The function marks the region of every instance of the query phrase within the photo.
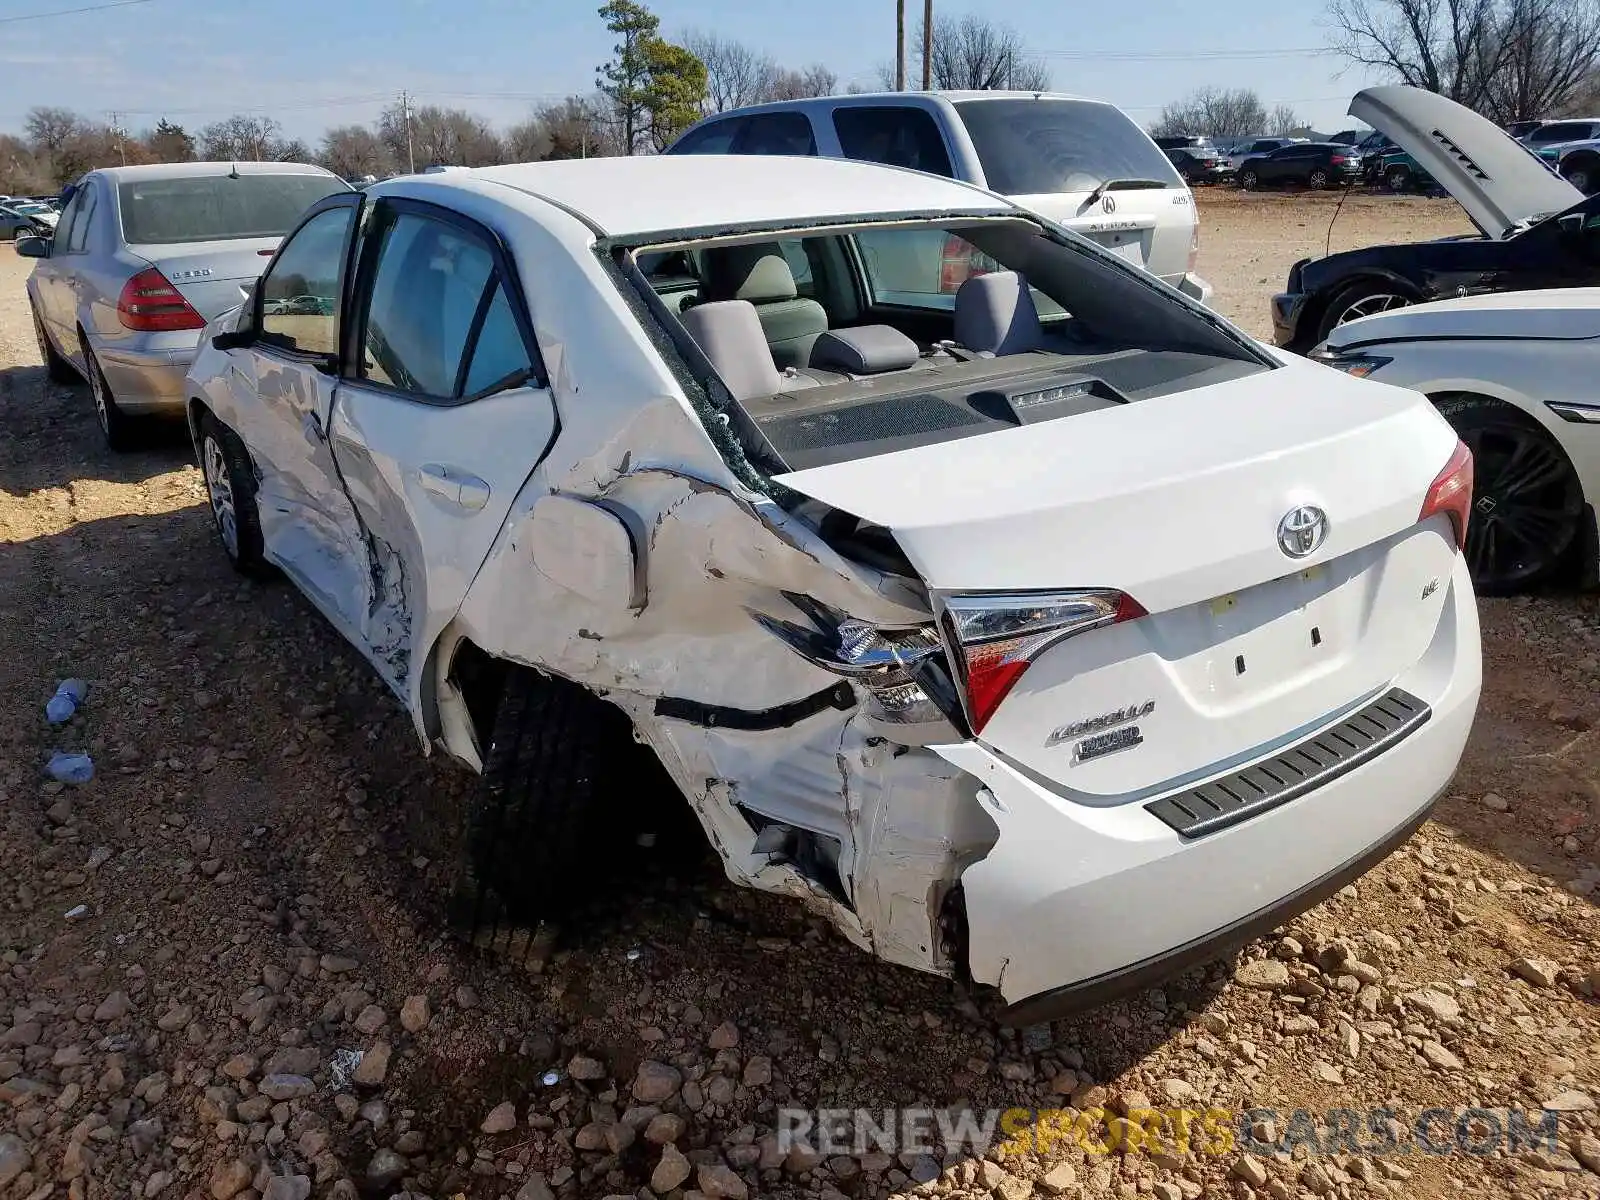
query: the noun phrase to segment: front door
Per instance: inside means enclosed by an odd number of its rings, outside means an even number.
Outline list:
[[[363,195],[340,194],[320,203],[282,245],[257,287],[257,336],[248,349],[232,354],[234,420],[262,475],[257,499],[266,555],[283,568],[341,631],[359,644],[359,629],[372,590],[362,532],[339,478],[327,434],[340,364],[341,310]]]
[[[492,232],[451,212],[411,200],[379,200],[364,241],[348,332],[345,377],[338,390],[331,425],[334,459],[365,533],[374,590],[361,622],[362,640],[373,663],[415,713],[427,651],[460,608],[469,585],[487,556],[514,499],[549,447],[556,430],[556,415],[514,265]]]

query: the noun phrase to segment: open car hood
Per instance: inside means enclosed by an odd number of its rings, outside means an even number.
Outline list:
[[[1502,239],[1517,225],[1564,211],[1583,199],[1582,193],[1543,164],[1537,155],[1485,118],[1440,95],[1408,86],[1392,85],[1364,89],[1355,95],[1347,112],[1390,137],[1458,201],[1477,226],[1490,238]]]

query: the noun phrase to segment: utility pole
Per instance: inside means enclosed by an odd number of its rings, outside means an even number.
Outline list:
[[[906,82],[905,10],[907,0],[897,0],[896,35],[896,78],[895,87],[897,91],[905,91]]]
[[[931,59],[933,35],[933,0],[924,0],[923,37],[922,91],[930,91],[932,82]]]
[[[408,92],[403,90],[400,99],[406,134],[406,143],[408,167],[408,174],[415,174],[415,168],[411,115]]]
[[[115,110],[109,114],[111,119],[111,126],[116,139],[116,143],[122,165],[127,166],[126,152],[123,134],[120,124],[119,115]]]

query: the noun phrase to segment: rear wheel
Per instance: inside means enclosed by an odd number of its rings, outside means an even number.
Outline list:
[[[56,350],[39,314],[35,308],[32,313],[35,334],[41,356],[45,365],[48,378],[55,383],[68,384],[76,382],[80,377],[69,361]]]
[[[1562,167],[1562,174],[1575,188],[1587,195],[1600,189],[1600,157],[1576,156]]]
[[[1585,502],[1580,481],[1560,444],[1545,429],[1510,404],[1476,395],[1451,395],[1435,399],[1438,407],[1474,456],[1474,493],[1466,546],[1467,563],[1476,589],[1490,595],[1521,591],[1555,576],[1565,565],[1579,534]]]
[[[1244,169],[1239,174],[1239,186],[1243,189],[1249,191],[1257,190],[1260,183],[1259,174],[1252,169]]]
[[[1308,186],[1314,190],[1323,190],[1327,188],[1329,181],[1329,176],[1326,170],[1320,167],[1312,169],[1307,178]]]
[[[1408,296],[1399,293],[1393,285],[1377,281],[1368,281],[1350,285],[1336,295],[1326,310],[1318,329],[1318,341],[1326,339],[1333,330],[1344,323],[1391,309],[1408,306],[1412,301]]]
[[[201,470],[219,540],[230,563],[241,574],[262,579],[271,572],[264,555],[264,544],[256,501],[256,481],[246,450],[237,436],[208,412],[202,412],[198,425],[198,446]]]
[[[137,421],[125,413],[117,403],[104,373],[86,339],[82,339],[81,346],[85,364],[85,372],[90,388],[97,419],[108,446],[114,451],[122,452],[131,449],[136,439]]]
[[[1402,193],[1410,190],[1413,185],[1412,172],[1405,166],[1398,165],[1389,168],[1385,173],[1384,182],[1388,190],[1395,193]]]
[[[651,752],[634,741],[632,723],[624,712],[576,684],[516,666],[508,673],[484,759],[484,770],[467,815],[468,876],[458,888],[452,905],[454,922],[479,943],[496,949],[502,930],[511,945],[515,928],[557,921],[585,902],[638,852],[642,832],[655,832],[678,793]]]

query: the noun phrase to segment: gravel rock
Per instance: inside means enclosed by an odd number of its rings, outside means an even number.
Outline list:
[[[729,1167],[720,1163],[706,1163],[698,1166],[696,1177],[697,1189],[711,1200],[748,1200],[749,1190],[743,1179]]]
[[[489,1113],[480,1126],[482,1133],[493,1135],[506,1132],[517,1127],[518,1121],[517,1109],[513,1102],[507,1101],[498,1105]]]
[[[734,1048],[739,1044],[740,1036],[737,1026],[731,1021],[725,1021],[712,1031],[708,1039],[708,1045],[712,1050],[717,1051]]]
[[[577,1055],[570,1060],[567,1067],[567,1073],[573,1079],[578,1081],[591,1082],[605,1079],[608,1074],[603,1064],[593,1058],[581,1055]]]
[[[353,1024],[358,1031],[367,1036],[372,1036],[379,1032],[387,1022],[387,1017],[383,1009],[375,1005],[368,1005],[356,1017]]]
[[[383,1085],[388,1072],[392,1049],[389,1042],[379,1039],[364,1054],[360,1063],[352,1073],[351,1078],[356,1085],[364,1087],[375,1087]]]
[[[1422,989],[1405,995],[1407,1002],[1427,1013],[1436,1021],[1450,1023],[1458,1020],[1461,1014],[1460,1006],[1454,998],[1442,992],[1432,989]]]
[[[209,1188],[211,1196],[216,1200],[229,1200],[250,1185],[254,1172],[248,1164],[238,1159],[225,1159],[216,1163],[210,1175]]]
[[[312,1095],[315,1091],[315,1085],[310,1079],[300,1075],[279,1073],[267,1075],[262,1081],[259,1088],[261,1094],[273,1101],[288,1101]]]
[[[1070,1163],[1063,1162],[1055,1166],[1038,1181],[1048,1195],[1061,1195],[1069,1193],[1075,1186],[1077,1179],[1076,1168]]]
[[[659,1104],[669,1099],[679,1091],[683,1081],[682,1073],[671,1066],[651,1060],[647,1060],[639,1066],[632,1088],[632,1096],[643,1104]]]
[[[14,1133],[0,1134],[0,1191],[9,1186],[17,1177],[31,1166],[32,1156],[23,1140]]]
[[[658,1145],[664,1145],[677,1142],[684,1134],[686,1127],[684,1119],[676,1113],[660,1113],[650,1119],[644,1131],[644,1137],[647,1142]]]
[[[1514,962],[1511,967],[1512,972],[1520,978],[1536,987],[1548,987],[1554,985],[1559,975],[1559,966],[1548,960],[1532,958],[1523,958]]]
[[[1459,1057],[1438,1041],[1425,1041],[1421,1049],[1422,1056],[1431,1064],[1441,1069],[1450,1070],[1461,1070],[1464,1065]]]
[[[665,1145],[660,1159],[651,1175],[650,1186],[658,1194],[663,1195],[682,1185],[690,1177],[692,1166],[688,1159],[670,1143]]]
[[[325,954],[321,956],[319,964],[322,970],[335,975],[350,973],[358,969],[360,965],[358,961],[351,957],[334,954]]]
[[[1235,972],[1235,981],[1245,987],[1261,990],[1279,991],[1289,987],[1291,977],[1287,967],[1283,962],[1276,959],[1261,959],[1245,963]]]
[[[1247,1155],[1234,1160],[1229,1173],[1254,1187],[1259,1188],[1267,1182],[1268,1172],[1259,1158]]]
[[[127,994],[121,991],[113,991],[96,1007],[93,1017],[96,1022],[107,1022],[119,1019],[132,1011],[132,1004]]]
[[[1543,1103],[1543,1108],[1559,1112],[1572,1113],[1594,1111],[1597,1106],[1595,1098],[1589,1093],[1574,1089],[1568,1089],[1558,1093]]]
[[[535,1171],[530,1173],[516,1193],[515,1200],[556,1200],[554,1192],[550,1188],[545,1176],[539,1172]]]
[[[407,997],[402,1005],[399,1018],[402,1028],[409,1033],[418,1033],[429,1025],[431,1018],[431,1007],[428,997],[424,994],[415,994]]]
[[[407,1161],[392,1149],[380,1148],[374,1153],[367,1166],[365,1173],[365,1178],[369,1186],[376,1188],[386,1187],[398,1181],[407,1171]]]

